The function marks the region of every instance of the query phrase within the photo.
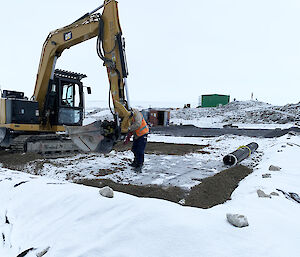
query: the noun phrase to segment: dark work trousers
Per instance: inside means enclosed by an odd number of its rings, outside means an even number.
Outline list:
[[[144,161],[144,153],[147,141],[147,134],[133,140],[132,151],[134,154],[134,162],[139,166],[143,165]]]

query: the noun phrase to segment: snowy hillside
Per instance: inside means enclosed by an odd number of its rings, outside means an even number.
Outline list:
[[[185,125],[189,124],[201,127],[221,127],[225,124],[234,124],[241,128],[245,127],[252,128],[250,127],[261,128],[285,128],[297,125],[300,125],[300,103],[296,104],[288,104],[284,106],[275,106],[263,102],[255,101],[234,101],[224,106],[211,108],[170,108],[171,114],[170,124],[181,124]],[[87,117],[86,124],[98,119],[112,119],[111,111],[103,103],[101,108],[88,108],[86,116]],[[133,107],[140,109],[140,110],[144,108],[139,105]],[[161,105],[153,106],[153,108],[157,108]]]
[[[255,127],[267,127],[271,128],[275,125],[278,127],[289,127],[300,121],[300,103],[296,104],[291,104],[283,106],[274,106],[262,102],[254,101],[234,101],[224,106],[212,108],[196,108],[175,110],[171,112],[171,121],[175,124],[192,124],[201,127],[220,127],[224,124],[233,123],[241,127],[253,127],[253,124],[259,124]]]

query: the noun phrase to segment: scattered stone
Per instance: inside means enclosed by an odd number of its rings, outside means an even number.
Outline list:
[[[178,203],[181,205],[185,205],[185,199],[181,199]]]
[[[278,196],[280,195],[276,192],[271,192],[270,195],[274,196]]]
[[[249,226],[249,224],[246,217],[244,215],[236,214],[232,214],[228,213],[226,214],[227,220],[230,224],[231,224],[236,227],[243,228],[241,227]]]
[[[267,174],[262,174],[262,178],[271,178],[271,174],[269,173],[265,173]]]
[[[273,115],[269,116],[269,119],[274,122],[280,120],[280,116],[276,114],[271,114]]]
[[[271,198],[271,195],[266,194],[265,192],[259,189],[258,191],[257,189],[257,193],[258,197],[265,198]]]
[[[102,197],[113,198],[114,194],[113,189],[112,189],[108,186],[106,186],[102,188],[99,190],[100,195],[104,196]]]
[[[42,257],[43,256],[49,251],[50,247],[49,245],[48,247],[43,250],[35,255],[38,257]]]
[[[279,124],[285,124],[289,122],[290,120],[288,118],[284,118],[277,121]]]
[[[281,167],[273,165],[270,165],[269,170],[272,171],[280,171],[281,169]]]

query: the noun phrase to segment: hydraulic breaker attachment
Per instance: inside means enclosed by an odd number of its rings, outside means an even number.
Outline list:
[[[120,134],[120,130],[116,122],[112,121],[108,121],[95,121],[94,123],[84,126],[65,126],[67,132],[73,143],[77,145],[78,148],[85,152],[90,152],[109,153],[118,139]]]

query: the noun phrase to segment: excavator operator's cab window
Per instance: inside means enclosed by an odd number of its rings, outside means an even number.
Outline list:
[[[61,124],[71,125],[80,123],[82,119],[82,109],[83,107],[81,101],[82,90],[80,90],[80,85],[77,83],[73,82],[61,81],[61,102],[59,110],[58,121]]]
[[[80,94],[79,85],[75,83],[68,83],[62,85],[62,91],[61,104],[66,106],[73,107],[80,107]]]

